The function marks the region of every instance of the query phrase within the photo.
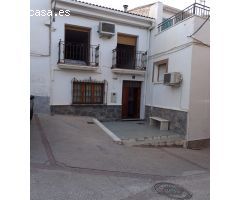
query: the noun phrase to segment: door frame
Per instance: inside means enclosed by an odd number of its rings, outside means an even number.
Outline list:
[[[140,119],[141,100],[141,97],[142,81],[141,81],[123,80],[122,85],[122,119]],[[129,110],[129,92],[129,88],[135,88],[134,92],[134,96],[136,95],[138,96],[134,99],[134,103],[135,107],[133,108],[135,111],[134,116],[132,117],[130,117],[128,112]]]

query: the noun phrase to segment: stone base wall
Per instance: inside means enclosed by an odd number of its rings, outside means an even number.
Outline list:
[[[71,115],[88,116],[97,118],[99,120],[103,121],[120,120],[121,118],[121,107],[119,104],[118,106],[114,105],[54,105],[52,106],[51,107],[51,114],[67,114]]]
[[[147,121],[149,121],[149,117],[152,116],[160,117],[166,119],[170,121],[170,125],[169,129],[172,130],[173,130],[178,133],[184,135],[186,135],[187,129],[187,112],[175,110],[168,109],[162,108],[157,107],[145,106],[145,117]]]
[[[185,147],[191,149],[200,149],[210,147],[210,139],[200,139],[202,140],[198,140],[188,141],[186,142]]]
[[[50,114],[50,107],[49,102],[50,104],[50,98],[46,96],[34,96],[34,113],[41,113]]]

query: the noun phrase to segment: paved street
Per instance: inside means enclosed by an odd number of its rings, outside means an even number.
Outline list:
[[[171,198],[158,194],[153,188],[154,184],[160,182],[168,182],[177,184],[189,191],[192,195],[192,200],[209,200],[209,149],[197,150],[190,150],[179,148],[153,148],[131,147],[115,144],[108,135],[104,132],[96,125],[92,123],[92,119],[85,117],[63,116],[59,115],[51,116],[50,115],[35,115],[31,123],[31,200],[159,200],[168,200]]]

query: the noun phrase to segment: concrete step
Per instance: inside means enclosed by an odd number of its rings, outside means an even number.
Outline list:
[[[122,139],[122,144],[129,146],[157,146],[161,147],[178,146],[183,147],[185,142],[184,136],[178,135],[170,135],[166,136],[159,136],[139,138],[136,138]]]

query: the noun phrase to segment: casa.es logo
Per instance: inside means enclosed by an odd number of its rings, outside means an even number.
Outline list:
[[[54,12],[51,10],[30,10],[30,16],[70,16],[70,10],[60,10],[56,12]]]

